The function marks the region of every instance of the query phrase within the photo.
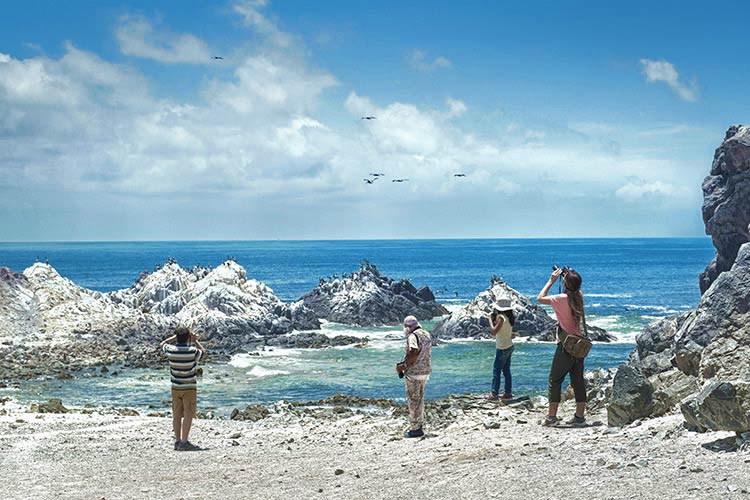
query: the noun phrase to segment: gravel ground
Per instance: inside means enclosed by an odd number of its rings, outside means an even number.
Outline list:
[[[542,428],[539,423],[545,411],[541,408],[510,408],[481,403],[460,407],[460,417],[434,425],[423,440],[404,439],[405,419],[382,410],[370,412],[302,411],[281,404],[269,418],[255,422],[223,420],[197,420],[190,440],[206,449],[198,452],[177,452],[172,450],[171,419],[160,417],[127,417],[108,414],[33,414],[10,403],[4,405],[7,415],[0,416],[0,499],[68,498],[73,499],[294,499],[327,498],[362,499],[444,498],[459,499],[513,498],[555,499],[560,498],[671,498],[750,498],[750,452],[737,448],[734,433],[697,434],[683,429],[680,415],[666,416],[619,429],[603,426],[584,428]],[[606,420],[601,412],[588,418]],[[573,410],[568,406],[561,413],[568,416]]]

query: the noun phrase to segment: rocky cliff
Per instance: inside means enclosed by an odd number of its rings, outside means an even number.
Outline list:
[[[707,233],[711,235],[717,251],[716,257],[701,276],[700,282],[703,295],[695,311],[663,319],[652,324],[637,338],[637,347],[626,364],[619,368],[614,380],[612,397],[608,409],[609,424],[623,425],[643,417],[660,415],[679,406],[688,425],[696,429],[726,430],[743,432],[750,431],[750,260],[750,245],[747,241],[750,210],[750,129],[744,125],[730,128],[721,146],[717,149],[710,175],[704,183],[704,217]]]
[[[281,336],[296,330],[318,329],[320,325],[315,313],[300,302],[285,304],[264,284],[247,278],[246,271],[234,261],[228,261],[213,270],[205,268],[184,269],[172,261],[152,273],[143,272],[131,288],[106,294],[83,288],[61,276],[48,264],[36,263],[21,274],[0,268],[0,352],[5,360],[0,366],[0,378],[21,378],[43,375],[68,376],[70,370],[92,365],[117,363],[145,366],[159,362],[161,356],[155,346],[179,324],[187,325],[197,332],[216,358],[237,351],[245,346],[265,343],[267,337]],[[284,342],[294,344],[293,339],[285,338]]]
[[[722,143],[715,153],[710,173],[703,182],[704,201],[702,211],[706,232],[711,237],[716,250],[716,256],[708,265],[706,269],[700,276],[700,290],[704,294],[720,274],[731,269],[741,245],[750,240],[748,225],[750,221],[750,126],[732,126],[728,130]]]
[[[315,316],[334,322],[362,326],[399,325],[407,315],[413,315],[422,320],[444,315],[448,313],[447,309],[438,303],[428,287],[416,289],[409,280],[395,280],[381,274],[375,265],[367,262],[361,264],[358,271],[338,277],[322,279],[317,287],[300,298],[303,305],[315,312]]]
[[[513,329],[519,336],[531,338],[542,341],[551,341],[555,340],[556,321],[548,315],[544,309],[533,302],[527,297],[510,287],[499,277],[493,275],[489,287],[468,304],[452,314],[435,328],[434,335],[440,338],[452,338],[485,337],[489,336],[489,325],[488,316],[492,310],[492,305],[500,299],[510,299],[516,319]],[[588,332],[591,339],[598,341],[611,341],[615,338],[600,328],[589,325]]]

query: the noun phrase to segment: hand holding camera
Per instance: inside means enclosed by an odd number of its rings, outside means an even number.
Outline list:
[[[400,378],[404,378],[406,366],[404,361],[402,361],[396,364],[396,371],[399,377]]]

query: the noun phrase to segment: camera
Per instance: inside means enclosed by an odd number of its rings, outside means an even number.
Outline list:
[[[401,370],[398,374],[399,378],[403,379],[405,376],[405,370]],[[405,365],[405,359],[396,364],[397,369],[400,365]]]
[[[562,271],[561,276],[564,278],[570,269],[568,266],[564,266],[561,268],[555,265],[553,265],[552,268],[553,271],[558,271],[556,270],[561,269]]]

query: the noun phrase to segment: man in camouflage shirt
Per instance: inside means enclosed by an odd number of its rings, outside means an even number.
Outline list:
[[[406,437],[413,438],[424,436],[423,428],[424,420],[424,398],[425,386],[431,372],[431,338],[430,333],[422,328],[415,316],[409,316],[404,319],[404,333],[406,337],[406,354],[404,360],[396,366],[397,373],[405,379],[405,385],[411,424],[410,430],[406,433]]]

